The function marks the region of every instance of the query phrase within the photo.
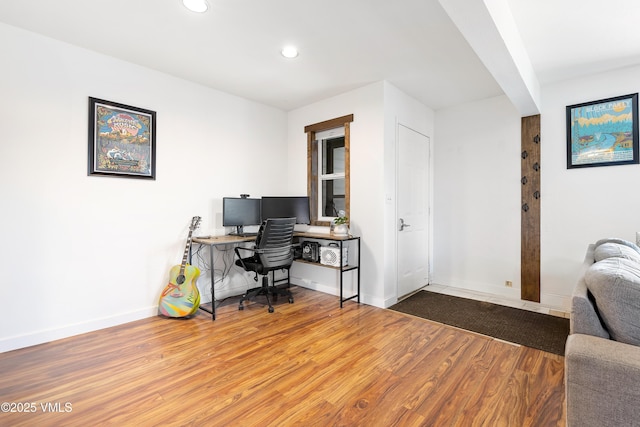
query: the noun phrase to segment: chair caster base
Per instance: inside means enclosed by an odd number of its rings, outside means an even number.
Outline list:
[[[269,313],[273,313],[274,312],[274,308],[273,307],[269,307],[268,310]]]

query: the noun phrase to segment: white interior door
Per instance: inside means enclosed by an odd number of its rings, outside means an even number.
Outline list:
[[[428,227],[430,191],[429,180],[429,151],[430,138],[400,124],[398,126],[397,205],[396,209],[397,215],[397,245],[398,299],[419,289],[429,283],[429,229]]]

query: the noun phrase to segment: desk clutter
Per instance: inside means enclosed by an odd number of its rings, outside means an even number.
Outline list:
[[[311,241],[303,241],[300,246],[299,256],[297,252],[296,254],[297,258],[310,262],[319,263],[323,265],[338,267],[348,265],[348,247],[342,247],[342,262],[340,256],[340,246],[336,243],[330,243],[326,246],[321,246],[319,242]]]
[[[319,243],[311,241],[303,241],[300,246],[300,253],[296,252],[296,258],[311,262],[319,262]]]

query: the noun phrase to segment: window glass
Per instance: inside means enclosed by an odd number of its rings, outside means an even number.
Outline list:
[[[342,210],[346,212],[345,195],[345,179],[329,179],[322,182],[322,193],[321,206],[323,206],[323,211],[321,216],[331,218],[338,216],[338,212]]]
[[[323,160],[322,175],[328,175],[336,173],[340,173],[344,174],[345,170],[344,143],[344,136],[336,138],[322,140],[322,158]]]
[[[344,136],[335,137],[319,141],[322,147],[321,159],[322,165],[320,179],[322,190],[319,195],[319,206],[321,210],[319,213],[319,218],[325,218],[329,220],[337,216],[340,210],[345,210],[345,157]]]

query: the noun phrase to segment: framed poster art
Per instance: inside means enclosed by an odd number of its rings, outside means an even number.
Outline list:
[[[567,145],[567,169],[574,168],[631,164],[639,164],[638,149],[638,93],[568,106],[566,107]]]
[[[148,179],[155,180],[156,141],[155,143],[156,112],[96,98],[89,97],[89,128],[88,175],[96,175]]]

